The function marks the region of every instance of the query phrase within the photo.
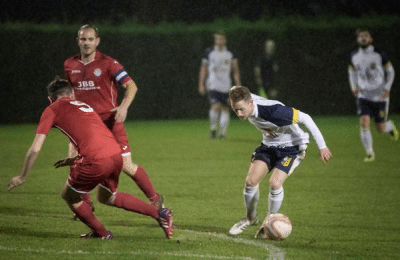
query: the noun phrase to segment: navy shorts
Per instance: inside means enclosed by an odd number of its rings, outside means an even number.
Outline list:
[[[229,106],[228,102],[229,94],[227,93],[220,92],[215,90],[211,90],[209,91],[208,92],[208,97],[210,104],[211,105],[212,105],[218,102],[222,103],[224,105]]]
[[[386,121],[387,114],[388,110],[388,102],[383,101],[381,102],[377,102],[371,101],[367,99],[359,98],[357,101],[357,111],[358,115],[368,115],[373,118],[376,123],[380,123]]]
[[[267,146],[262,143],[257,149],[256,149],[252,155],[251,161],[258,160],[265,162],[268,166],[269,171],[273,169],[273,168],[277,168],[290,175],[293,171],[299,164],[302,159],[304,159],[306,151],[306,145],[304,146],[304,150],[300,150],[300,146],[280,147],[271,146]]]

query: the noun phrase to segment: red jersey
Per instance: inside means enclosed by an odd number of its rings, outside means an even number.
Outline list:
[[[117,143],[109,129],[104,125],[99,116],[92,108],[85,103],[67,98],[61,98],[56,101],[46,108],[42,114],[40,120],[37,130],[37,134],[43,134],[47,135],[52,127],[59,128],[64,134],[68,136],[77,149],[80,155],[87,158],[98,159],[107,158],[122,152],[118,143]]]
[[[96,51],[95,59],[87,64],[83,63],[80,55],[74,56],[68,59],[64,63],[64,71],[66,79],[70,82],[75,92],[75,98],[89,105],[103,118],[106,117],[101,114],[107,114],[109,111],[117,106],[117,97],[118,91],[116,85],[117,83],[122,85],[131,79],[123,66],[114,59],[98,51]]]

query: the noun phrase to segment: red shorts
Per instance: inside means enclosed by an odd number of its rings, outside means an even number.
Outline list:
[[[99,184],[103,185],[107,188],[112,192],[115,192],[118,186],[119,176],[122,169],[123,164],[123,160],[121,154],[117,154],[110,157],[101,159],[91,159],[83,158],[82,163],[77,163],[75,167],[72,170],[68,180],[69,185],[74,189],[79,192],[88,192],[92,190]]]
[[[113,134],[122,151],[122,155],[129,155],[131,151],[125,128],[123,123],[115,121],[115,113],[110,114],[106,113],[107,114],[100,114],[100,116],[105,125],[108,127]]]

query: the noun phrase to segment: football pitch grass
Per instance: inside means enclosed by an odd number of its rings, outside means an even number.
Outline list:
[[[334,157],[327,165],[321,163],[315,141],[311,138],[306,158],[284,184],[285,196],[280,212],[285,214],[291,219],[293,227],[291,235],[284,241],[257,240],[253,238],[259,226],[252,226],[236,237],[229,236],[228,231],[245,213],[242,193],[251,155],[261,140],[261,134],[247,122],[232,119],[227,138],[223,140],[210,140],[207,120],[149,121],[127,122],[126,126],[132,149],[133,160],[146,169],[155,187],[165,198],[165,204],[172,209],[176,223],[174,238],[167,241],[162,230],[152,218],[103,205],[94,199],[96,215],[114,235],[114,239],[110,241],[78,239],[78,235],[89,231],[81,221],[72,221],[72,213],[60,196],[61,188],[68,176],[68,168],[54,169],[53,164],[66,155],[68,140],[56,129],[52,130],[27,181],[8,193],[6,186],[9,180],[20,172],[25,154],[34,138],[36,125],[0,125],[0,162],[1,166],[0,185],[0,259],[241,259],[400,259],[400,141],[395,143],[386,135],[379,135],[372,129],[376,160],[370,163],[363,163],[364,152],[360,142],[357,117],[344,117],[316,117],[315,121],[319,126]],[[127,175],[121,174],[119,191],[128,192],[144,199],[144,195]],[[258,217],[262,220],[267,212],[268,182],[267,176],[260,186],[261,196],[258,207]],[[400,115],[390,117],[400,126]]]

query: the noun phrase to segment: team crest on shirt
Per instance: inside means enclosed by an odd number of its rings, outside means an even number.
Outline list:
[[[376,64],[375,63],[371,63],[370,68],[373,70],[377,68]]]
[[[285,159],[281,161],[282,166],[287,167],[289,166],[292,159],[292,158],[287,156],[284,158]]]
[[[100,68],[98,68],[94,70],[94,75],[98,77],[102,74],[102,72]]]

